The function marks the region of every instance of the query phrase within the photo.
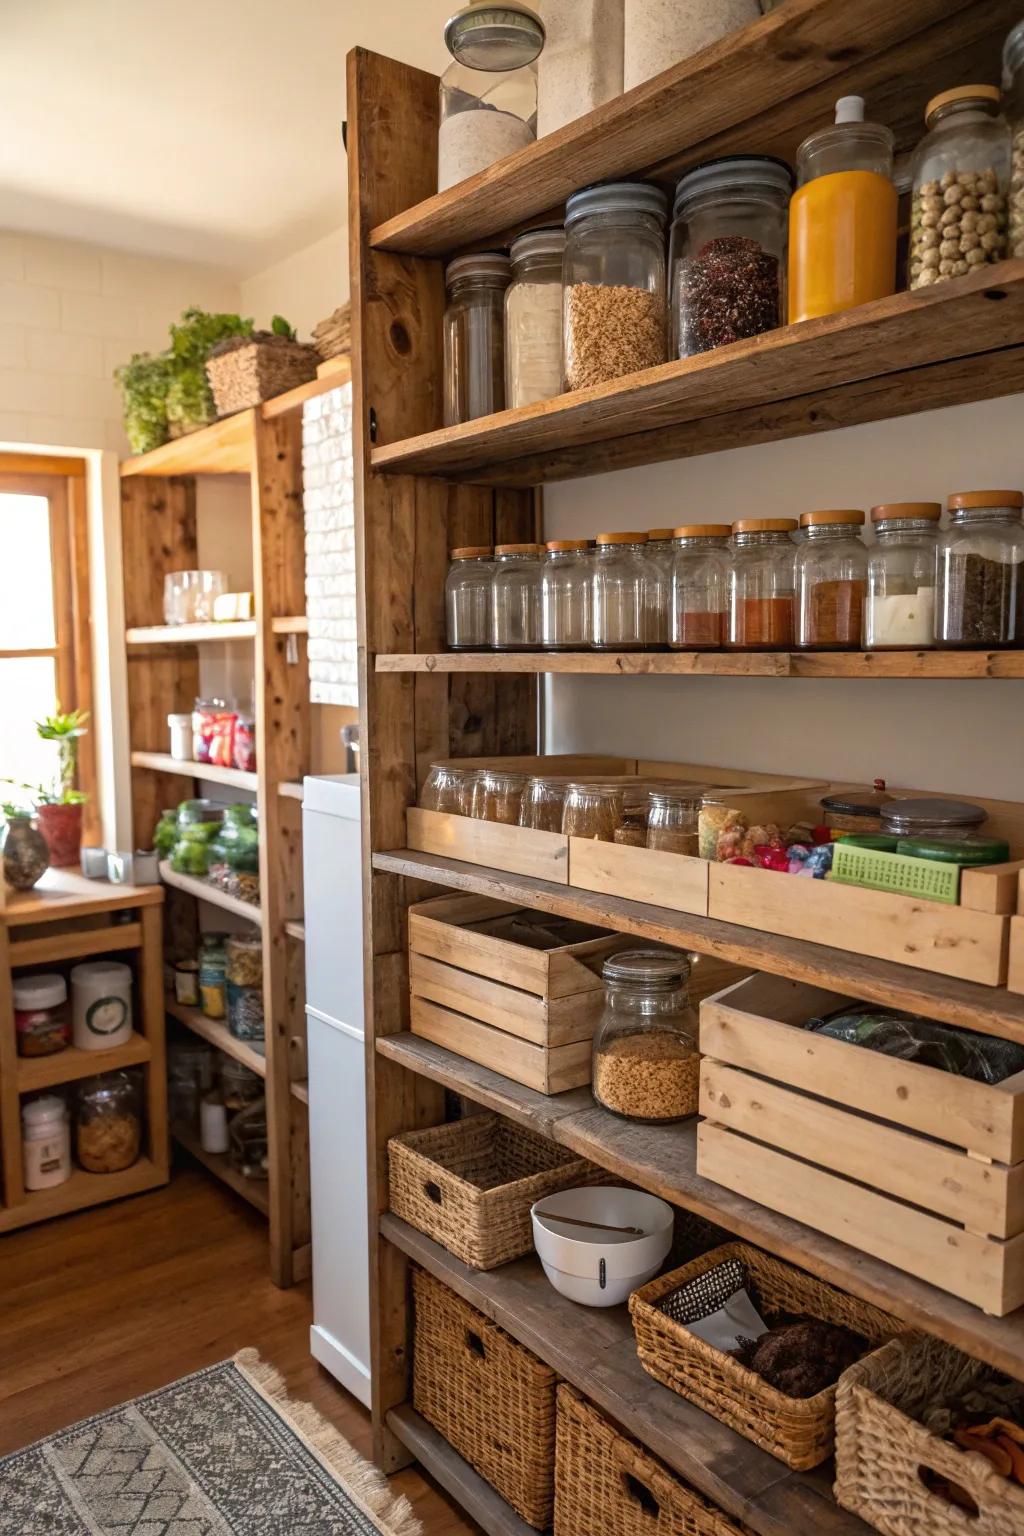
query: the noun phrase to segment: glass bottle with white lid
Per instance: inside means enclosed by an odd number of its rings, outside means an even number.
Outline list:
[[[455,425],[505,409],[504,342],[504,296],[512,271],[508,257],[499,252],[485,252],[455,258],[448,266],[445,276],[447,300],[443,323],[444,394],[444,426]]]
[[[575,650],[589,648],[591,641],[591,573],[587,540],[558,540],[547,542],[541,562],[540,587],[540,645],[547,650]]]
[[[680,525],[675,529],[669,643],[672,648],[687,650],[719,649],[725,643],[729,557],[730,526],[715,524]]]
[[[540,545],[531,543],[498,545],[495,549],[495,563],[492,584],[492,645],[499,650],[536,650],[540,643]]]
[[[936,556],[941,504],[921,502],[881,504],[870,511],[876,541],[869,550],[864,623],[864,644],[867,649],[920,649],[934,645]]]
[[[562,393],[562,275],[565,234],[561,227],[531,230],[519,236],[511,245],[512,280],[505,294],[505,404],[510,409],[553,398]]]
[[[495,5],[491,0],[474,0],[451,15],[444,29],[444,42],[453,59],[441,77],[438,147],[438,188],[441,192],[536,140],[537,89],[537,59],[544,47],[545,33],[542,19],[520,0]]]
[[[450,564],[445,587],[446,629],[448,647],[453,650],[478,650],[490,648],[492,643],[492,587],[494,571],[493,552],[489,547],[468,546],[453,549],[450,554]]]

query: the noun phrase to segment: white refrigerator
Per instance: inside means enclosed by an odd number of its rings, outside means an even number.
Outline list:
[[[311,1353],[342,1385],[368,1406],[370,1398],[369,1296],[365,1086],[360,796],[358,774],[305,777],[303,808],[304,897],[314,1320],[311,1329]]]

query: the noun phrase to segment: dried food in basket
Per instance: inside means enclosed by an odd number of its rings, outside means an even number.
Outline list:
[[[914,1062],[980,1082],[996,1084],[1024,1069],[1024,1046],[966,1029],[875,1006],[863,1004],[853,1008],[847,1006],[833,1014],[808,1020],[805,1027],[830,1038],[854,1044],[899,1059]]]
[[[248,408],[310,381],[316,377],[318,354],[314,347],[298,342],[290,326],[279,317],[275,317],[272,331],[255,331],[252,335],[228,338],[212,349],[206,361],[206,373],[219,417]]]

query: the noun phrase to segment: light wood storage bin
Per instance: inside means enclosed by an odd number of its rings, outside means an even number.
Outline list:
[[[410,1025],[412,1032],[545,1094],[555,1094],[589,1083],[591,1076],[591,1041],[603,1007],[602,961],[633,942],[623,936],[527,911],[513,904],[476,896],[442,896],[409,908]],[[584,937],[544,951],[514,939],[516,918],[530,918]]]
[[[547,1195],[584,1183],[607,1182],[608,1176],[591,1163],[498,1115],[482,1112],[441,1126],[392,1138],[388,1143],[390,1210],[470,1266],[482,1270],[493,1269],[533,1250],[530,1206]]]
[[[543,1531],[550,1525],[553,1513],[556,1400],[556,1374],[514,1339],[428,1273],[414,1265],[412,1272],[414,1310],[413,1407],[468,1461],[531,1526]]]
[[[1024,1071],[992,1086],[805,1031],[804,1021],[856,1003],[844,996],[776,977],[757,974],[701,1003],[702,1062],[697,1167],[700,1174],[924,1279],[999,1316],[1024,1303]]]
[[[604,1531],[619,1536],[741,1536],[741,1528],[619,1429],[573,1389],[563,1384],[558,1386],[554,1524],[554,1536],[596,1536]]]
[[[835,1387],[829,1387],[811,1398],[797,1399],[783,1393],[729,1355],[708,1344],[660,1310],[657,1304],[673,1291],[733,1257],[742,1263],[748,1275],[761,1313],[784,1313],[811,1317],[847,1327],[878,1344],[898,1333],[902,1325],[882,1310],[843,1293],[812,1276],[749,1245],[728,1243],[653,1281],[630,1295],[629,1304],[641,1366],[657,1381],[691,1401],[798,1472],[811,1469],[830,1457],[834,1446]]]
[[[965,1451],[925,1427],[919,1418],[930,1402],[960,1395],[988,1373],[988,1367],[934,1337],[908,1334],[891,1342],[844,1373],[837,1391],[835,1496],[839,1504],[888,1536],[1020,1536],[1024,1529],[1024,1489],[999,1474],[983,1455]],[[955,1482],[973,1500],[977,1515],[956,1507],[927,1485],[926,1479]]]

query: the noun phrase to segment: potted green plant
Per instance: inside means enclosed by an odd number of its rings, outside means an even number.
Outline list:
[[[87,731],[88,712],[80,710],[62,712],[59,708],[54,714],[35,724],[40,739],[56,742],[58,749],[58,774],[56,783],[52,791],[42,787],[35,791],[39,826],[49,848],[51,864],[56,867],[65,867],[78,864],[80,859],[83,805],[87,796],[75,787],[77,772],[79,740]]]

